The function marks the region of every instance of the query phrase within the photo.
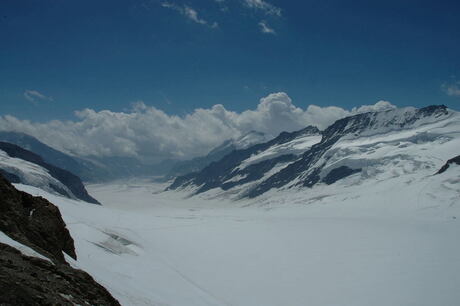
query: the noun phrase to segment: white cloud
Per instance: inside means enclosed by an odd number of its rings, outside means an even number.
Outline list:
[[[274,5],[263,0],[243,0],[245,5],[250,8],[261,10],[265,12],[266,14],[280,17],[282,15],[281,10],[279,7],[274,6]]]
[[[276,33],[274,29],[269,26],[266,22],[267,21],[262,21],[257,25],[259,25],[261,32],[267,34],[271,34],[276,35]]]
[[[395,109],[396,107],[389,102],[387,101],[381,100],[376,103],[377,104],[371,105],[364,105],[360,107],[355,107],[352,109],[352,113],[362,113],[369,112],[382,111],[386,110]]]
[[[322,129],[339,119],[356,112],[363,111],[364,107],[348,111],[339,107],[323,107],[310,105],[305,110],[294,105],[286,93],[281,92],[271,94],[261,99],[255,109],[244,111],[240,113],[228,110],[222,105],[218,104],[209,109],[197,109],[185,116],[168,115],[161,110],[141,102],[135,103],[129,112],[98,111],[87,109],[76,112],[77,119],[73,121],[53,121],[42,123],[21,120],[9,115],[0,116],[0,130],[15,131],[32,135],[54,148],[81,156],[129,156],[147,160],[157,161],[168,158],[180,158],[187,159],[205,154],[225,140],[238,137],[254,130],[262,132],[274,138],[282,131],[295,131],[312,124]],[[387,102],[381,101],[373,106],[364,106],[368,109],[380,109],[384,106],[393,107]]]
[[[40,101],[46,101],[51,102],[55,100],[51,97],[46,96],[43,94],[35,90],[25,90],[25,91],[23,94],[24,97],[29,101],[35,104],[39,102]]]
[[[460,81],[453,81],[455,82],[448,83],[444,83],[441,88],[447,95],[456,97],[460,97]]]
[[[192,21],[199,24],[206,25],[212,28],[216,28],[218,27],[218,23],[217,22],[213,22],[211,23],[203,19],[198,16],[198,12],[193,8],[186,5],[178,5],[174,3],[170,2],[162,2],[161,5],[162,7],[172,9],[178,12]]]

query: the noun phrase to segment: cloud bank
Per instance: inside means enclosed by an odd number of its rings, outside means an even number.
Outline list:
[[[38,123],[19,119],[8,115],[0,116],[0,130],[13,131],[26,133],[59,150],[79,156],[113,156],[136,157],[145,161],[158,161],[168,158],[188,159],[205,154],[225,140],[238,137],[255,130],[275,138],[281,131],[295,131],[312,124],[322,129],[339,119],[354,113],[395,107],[388,102],[381,101],[373,105],[364,106],[348,111],[339,107],[323,107],[311,105],[304,109],[295,106],[287,94],[279,91],[261,99],[256,109],[244,111],[240,113],[228,110],[222,105],[218,104],[209,109],[197,109],[185,116],[169,115],[159,109],[141,102],[135,103],[129,112],[114,112],[107,110],[98,111],[87,109],[76,112],[77,121],[60,121],[56,120],[44,123]]]

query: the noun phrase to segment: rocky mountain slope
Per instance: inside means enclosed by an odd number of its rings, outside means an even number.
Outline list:
[[[0,304],[5,305],[73,305],[77,304],[108,305],[120,305],[113,297],[86,272],[72,268],[65,260],[64,253],[76,260],[74,242],[67,229],[58,208],[43,198],[35,197],[15,189],[10,183],[0,176]]]
[[[311,126],[302,130],[290,133],[284,132],[277,137],[270,141],[252,146],[247,148],[233,151],[218,161],[212,163],[201,171],[197,173],[193,173],[177,178],[169,188],[170,190],[190,186],[197,186],[196,193],[204,192],[217,187],[227,190],[237,186],[260,180],[269,175],[278,169],[297,159],[299,154],[321,139],[320,132],[317,128]]]
[[[79,177],[66,170],[57,167],[44,161],[40,156],[13,144],[4,142],[0,142],[0,168],[3,175],[12,182],[17,183],[22,183],[42,188],[46,190],[51,190],[68,197],[74,197],[87,202],[95,204],[100,204],[97,200],[91,197],[86,190]]]
[[[450,140],[458,140],[460,129],[458,113],[443,106],[431,106],[419,109],[412,107],[357,114],[337,121],[322,132],[312,129],[291,133],[283,133],[272,141],[234,152],[207,167],[200,172],[178,177],[169,188],[189,190],[193,195],[213,190],[214,194],[226,195],[235,198],[247,197],[252,198],[263,194],[272,189],[281,189],[297,187],[311,187],[316,184],[332,184],[339,180],[355,175],[362,179],[371,176],[375,176],[391,170],[391,164],[406,163],[409,171],[415,171],[422,166],[431,167],[432,163],[422,155],[426,149],[422,144],[441,145],[449,147],[454,143]]]
[[[93,173],[97,167],[92,163],[64,153],[57,150],[41,142],[37,139],[29,135],[22,133],[10,131],[0,131],[0,141],[14,144],[24,149],[32,152],[42,157],[45,162],[68,171],[75,174],[85,181],[90,180],[95,175]]]
[[[260,132],[252,131],[236,139],[225,140],[222,144],[212,150],[205,156],[193,158],[194,159],[175,162],[167,177],[172,178],[188,174],[194,172],[199,172],[211,163],[219,160],[233,151],[245,149],[256,144],[268,141],[268,136]]]

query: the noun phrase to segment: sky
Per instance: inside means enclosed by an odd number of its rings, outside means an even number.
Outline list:
[[[164,133],[176,132],[179,125],[188,130],[188,118],[197,118],[204,113],[219,121],[214,130],[203,132],[207,127],[201,127],[194,132],[203,136],[191,137],[186,130],[171,148],[165,143],[164,155],[193,155],[208,149],[226,137],[233,137],[252,129],[268,130],[275,135],[283,126],[279,111],[286,111],[294,117],[302,113],[302,120],[287,128],[293,129],[303,124],[315,123],[311,114],[324,111],[318,118],[329,118],[315,124],[323,126],[363,105],[372,105],[379,101],[389,101],[391,105],[420,107],[433,104],[444,104],[453,109],[460,110],[460,2],[412,0],[367,1],[313,0],[309,1],[253,0],[100,0],[96,1],[28,0],[1,0],[0,8],[0,128],[28,129],[40,139],[53,139],[51,129],[60,124],[76,135],[75,127],[96,126],[100,123],[154,113],[172,128]],[[136,154],[140,151],[138,142],[130,143],[121,138],[119,150],[102,149],[93,154]],[[256,113],[265,118],[254,120],[257,124],[240,128],[244,112]],[[198,142],[202,149],[179,148],[190,139],[205,138]],[[127,123],[120,129],[129,135],[137,130]],[[70,149],[61,143],[54,146],[82,154],[80,148]],[[273,132],[268,126],[276,121],[282,125]],[[159,154],[159,148],[150,148],[149,154]],[[88,129],[77,133],[98,134]],[[142,127],[160,128],[149,123]],[[259,122],[267,122],[262,128]]]

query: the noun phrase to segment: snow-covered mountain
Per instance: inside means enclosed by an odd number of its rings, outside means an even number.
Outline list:
[[[175,177],[191,173],[200,171],[211,163],[219,160],[233,151],[245,149],[256,144],[265,142],[269,140],[269,136],[261,132],[251,131],[250,132],[238,138],[226,140],[220,145],[210,151],[206,156],[198,157],[188,160],[176,162],[169,173],[167,177]]]
[[[157,164],[147,164],[140,162],[137,158],[121,157],[75,156],[67,154],[53,148],[33,137],[29,135],[12,131],[0,131],[0,141],[11,143],[30,151],[42,157],[44,161],[75,174],[86,182],[101,182],[114,180],[122,178],[147,176],[158,175],[163,175],[167,173],[176,161],[167,161]]]
[[[458,244],[460,207],[459,195],[460,169],[459,163],[460,133],[460,114],[441,106],[420,109],[408,108],[362,114],[339,120],[322,132],[312,126],[293,133],[283,133],[271,141],[232,152],[199,172],[176,180],[178,190],[163,191],[167,185],[145,180],[132,180],[93,185],[87,187],[105,206],[92,205],[24,184],[15,184],[16,188],[35,196],[42,196],[57,205],[74,241],[78,261],[65,257],[72,266],[87,271],[123,305],[413,305],[456,305],[460,297],[458,276],[460,249]],[[28,209],[25,216],[33,221],[39,215]],[[6,240],[6,244],[16,247],[18,242]],[[259,194],[262,187],[271,188]]]
[[[286,189],[294,187],[311,187],[316,184],[332,184],[351,175],[358,181],[371,177],[375,178],[396,175],[398,171],[414,172],[427,167],[433,173],[437,172],[435,160],[447,160],[458,155],[460,126],[460,117],[458,113],[443,106],[430,106],[419,109],[410,107],[358,114],[337,121],[322,132],[311,128],[293,133],[283,133],[274,140],[242,150],[235,151],[205,168],[200,173],[194,173],[177,178],[168,189],[187,189],[194,195],[212,190],[212,194],[227,195],[233,198],[256,197],[272,189]],[[438,156],[429,153],[429,149],[434,146],[440,148]]]
[[[32,152],[42,157],[44,161],[71,172],[77,175],[84,180],[90,180],[94,175],[95,165],[87,161],[85,161],[74,156],[69,155],[59,151],[43,143],[34,137],[26,134],[12,131],[0,131],[0,141],[14,144],[22,148]]]
[[[266,176],[271,175],[274,171],[298,158],[298,154],[300,154],[313,145],[321,140],[320,131],[315,127],[310,126],[302,130],[290,133],[284,132],[277,137],[267,142],[259,144],[238,150],[234,150],[225,156],[220,160],[211,164],[198,173],[193,173],[177,178],[168,189],[176,189],[181,187],[194,186],[198,187],[197,194],[218,187],[227,190],[239,185],[263,179]]]
[[[12,183],[20,183],[37,187],[49,192],[60,194],[73,199],[78,199],[95,204],[100,204],[97,200],[91,197],[86,190],[79,177],[66,170],[57,167],[46,162],[38,155],[13,144],[4,142],[0,142],[0,173]]]

